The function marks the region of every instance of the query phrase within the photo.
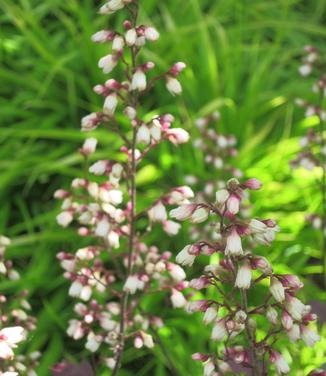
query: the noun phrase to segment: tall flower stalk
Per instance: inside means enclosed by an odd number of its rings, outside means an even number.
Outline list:
[[[68,294],[81,300],[74,306],[78,318],[70,321],[68,334],[77,340],[86,337],[85,347],[90,351],[98,353],[97,362],[98,369],[105,366],[112,369],[112,375],[116,375],[121,367],[123,353],[128,341],[133,340],[134,348],[153,347],[154,343],[151,333],[157,333],[156,328],[163,325],[162,319],[143,309],[141,300],[150,294],[165,290],[170,296],[172,305],[177,308],[182,307],[187,303],[182,292],[187,286],[183,269],[171,261],[171,252],[160,252],[157,246],[147,244],[146,236],[151,232],[154,225],[159,224],[168,235],[176,235],[181,225],[168,219],[166,206],[187,203],[193,196],[192,190],[186,186],[173,188],[159,197],[147,208],[140,210],[136,180],[139,167],[149,153],[165,140],[177,145],[188,142],[189,134],[181,128],[172,128],[173,116],[169,114],[151,116],[145,115],[142,106],[143,99],[159,80],[163,80],[169,92],[173,95],[181,94],[182,89],[177,77],[185,67],[185,63],[177,62],[167,72],[148,78],[154,67],[154,62],[141,61],[141,50],[144,45],[160,38],[156,28],[138,23],[140,0],[111,0],[100,8],[100,14],[107,15],[124,8],[130,16],[123,23],[123,31],[102,30],[91,36],[95,43],[111,43],[112,52],[100,59],[98,66],[108,75],[119,63],[123,68],[124,80],[109,79],[105,83],[94,87],[95,92],[105,98],[103,108],[84,117],[81,123],[82,131],[91,131],[100,126],[115,134],[120,141],[120,154],[117,160],[108,159],[89,164],[97,145],[97,140],[93,137],[87,139],[80,151],[85,159],[86,175],[73,181],[71,191],[59,190],[54,194],[56,198],[63,199],[62,210],[56,220],[64,227],[76,222],[79,234],[87,239],[87,246],[74,253],[60,252],[58,257],[65,272],[65,277],[72,283]]]
[[[317,129],[309,128],[305,136],[301,138],[300,145],[302,149],[295,160],[291,161],[291,166],[295,168],[302,167],[311,170],[317,167],[321,172],[320,176],[316,182],[317,188],[320,193],[321,204],[320,211],[316,213],[312,213],[307,216],[307,220],[312,223],[313,227],[321,231],[322,243],[322,256],[323,264],[324,284],[326,287],[326,143],[325,128],[326,114],[325,107],[326,83],[325,62],[320,55],[319,51],[315,48],[311,46],[305,46],[305,54],[302,60],[302,64],[299,69],[299,72],[303,77],[314,76],[314,82],[312,88],[313,96],[313,100],[297,99],[296,101],[297,105],[305,109],[305,117],[317,116],[319,125]]]
[[[179,220],[189,220],[194,222],[194,213],[201,212],[200,221],[196,215],[197,222],[205,222],[212,216],[215,230],[218,235],[218,240],[205,239],[189,244],[178,254],[176,259],[179,264],[186,266],[192,266],[198,256],[214,256],[220,260],[217,264],[206,264],[202,275],[190,281],[189,287],[195,290],[208,289],[210,298],[189,302],[185,308],[190,312],[204,312],[203,321],[205,325],[212,324],[211,341],[220,344],[216,352],[207,354],[201,352],[193,355],[193,359],[204,363],[204,375],[209,376],[239,372],[235,367],[242,367],[241,372],[246,372],[254,376],[270,375],[272,365],[277,374],[285,374],[291,371],[277,342],[286,335],[292,343],[302,339],[307,346],[312,346],[320,338],[310,327],[310,323],[316,319],[316,315],[311,312],[311,307],[301,302],[297,296],[304,284],[294,275],[276,273],[267,259],[253,251],[257,245],[270,245],[279,229],[272,219],[245,218],[241,217],[241,207],[245,190],[258,190],[262,184],[256,179],[250,179],[241,184],[234,178],[227,182],[226,188],[216,192],[215,202],[182,205],[171,211],[171,216]],[[254,298],[258,291],[265,289],[265,296],[258,304]]]

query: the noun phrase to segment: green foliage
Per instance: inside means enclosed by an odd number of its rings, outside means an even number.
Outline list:
[[[298,138],[305,128],[314,124],[313,118],[302,121],[302,114],[294,108],[293,98],[302,95],[310,88],[310,84],[297,78],[298,57],[304,44],[323,45],[326,35],[325,21],[326,3],[322,0],[311,2],[300,0],[210,0],[166,1],[144,0],[142,19],[155,25],[161,32],[161,39],[143,57],[154,61],[160,70],[179,60],[186,62],[188,68],[183,76],[184,95],[177,101],[158,85],[154,95],[146,99],[146,108],[154,113],[159,108],[174,114],[180,123],[196,137],[194,119],[217,109],[221,110],[223,131],[234,134],[239,138],[240,150],[236,165],[249,176],[257,177],[265,183],[264,189],[254,196],[257,216],[271,216],[280,223],[282,230],[275,243],[267,252],[277,271],[299,274],[306,283],[305,300],[325,300],[319,280],[321,253],[320,238],[304,224],[304,213],[316,210],[320,202],[313,185],[313,175],[300,170],[291,173],[288,163],[298,149]],[[73,232],[61,229],[54,223],[58,207],[51,197],[56,188],[68,186],[72,177],[82,176],[81,159],[76,151],[85,137],[80,132],[80,118],[91,111],[99,109],[100,99],[90,90],[93,85],[104,80],[96,61],[104,54],[105,46],[96,46],[89,40],[92,34],[107,23],[107,19],[95,15],[100,2],[93,0],[0,0],[0,55],[1,59],[0,74],[0,143],[0,199],[1,205],[0,232],[14,239],[8,253],[18,265],[23,277],[19,283],[0,286],[5,292],[28,287],[38,323],[37,331],[26,347],[32,351],[40,349],[44,353],[38,375],[49,375],[49,367],[63,358],[74,360],[87,356],[81,345],[69,340],[64,332],[71,310],[71,303],[67,295],[67,287],[55,258],[57,250],[75,248],[79,241]],[[188,145],[178,149],[165,145],[160,148],[160,154],[150,155],[150,163],[143,168],[138,178],[139,188],[154,198],[169,187],[183,184],[185,174],[197,175],[204,181],[212,177],[203,162],[204,154]],[[202,368],[189,359],[190,353],[207,350],[208,331],[202,328],[200,316],[191,316],[165,308],[167,326],[160,331],[162,341],[181,375],[199,375]],[[121,375],[167,375],[166,360],[158,346],[152,353],[128,351],[123,358],[127,366]],[[286,354],[292,366],[292,374],[301,376],[323,363],[326,347],[325,339],[313,349],[299,349],[291,345]],[[173,241],[156,230],[152,240],[176,253],[188,241],[185,230]],[[101,129],[97,133],[102,148],[93,158],[104,157],[117,147],[115,140]],[[110,22],[121,22],[121,15],[117,14]],[[152,297],[147,304],[155,306],[156,302]]]

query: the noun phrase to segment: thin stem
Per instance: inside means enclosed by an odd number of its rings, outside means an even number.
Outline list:
[[[129,171],[130,189],[130,201],[131,205],[130,216],[130,229],[128,245],[128,251],[127,270],[126,281],[132,272],[132,259],[134,247],[135,229],[136,219],[135,215],[136,211],[136,162],[135,153],[136,145],[137,127],[133,127],[133,132],[131,146],[131,159]],[[124,350],[125,342],[125,323],[127,322],[128,302],[129,293],[124,290],[121,300],[120,324],[119,329],[119,343],[117,347],[115,359],[115,366],[112,372],[112,376],[117,375],[121,366],[122,354]],[[132,22],[134,28],[136,26],[138,13],[138,1],[135,1],[135,7],[132,13]],[[136,57],[137,51],[131,46],[132,70],[134,71],[136,67]],[[135,107],[137,106],[138,97],[136,93],[132,92],[129,99],[132,105]]]
[[[258,358],[256,351],[255,341],[248,325],[248,318],[249,320],[248,313],[247,292],[243,289],[240,290],[242,303],[242,308],[247,315],[247,318],[245,324],[245,329],[249,343],[249,349],[251,357],[252,363],[253,361],[252,368],[252,372],[253,376],[261,376],[261,371]]]

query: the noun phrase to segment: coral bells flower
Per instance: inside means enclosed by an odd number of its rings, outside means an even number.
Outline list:
[[[130,293],[131,294],[135,294],[137,290],[142,290],[144,287],[144,282],[140,280],[138,276],[133,275],[128,277],[124,286],[124,291],[126,291]]]
[[[173,129],[168,129],[165,133],[169,141],[176,145],[186,143],[188,142],[190,137],[188,132],[181,128],[171,128]]]
[[[150,41],[155,41],[159,39],[160,35],[158,31],[153,27],[146,27],[144,33],[146,39]]]
[[[239,267],[237,274],[235,283],[235,287],[237,287],[240,289],[249,289],[250,287],[252,275],[251,268],[249,264],[250,263],[245,263]]]
[[[238,256],[243,254],[241,239],[236,229],[237,228],[233,228],[230,234],[227,236],[226,240],[225,255],[228,256]]]
[[[290,330],[293,325],[293,320],[291,316],[285,311],[282,312],[281,321],[283,326],[286,330]]]
[[[182,92],[182,87],[180,83],[176,78],[168,76],[166,80],[166,86],[168,90],[171,94],[175,96],[176,95],[180,95]]]
[[[222,205],[224,205],[228,199],[230,195],[230,194],[226,189],[222,189],[216,192],[216,203],[221,206]]]
[[[192,247],[191,245],[188,245],[182,249],[183,250],[179,252],[176,258],[177,263],[178,263],[185,266],[188,265],[188,266],[192,266],[194,262],[196,257],[194,254],[190,254],[189,252]]]
[[[100,123],[100,118],[98,114],[96,113],[92,113],[82,118],[81,123],[81,127],[82,131],[90,131],[96,129],[97,127]]]
[[[278,375],[287,374],[290,370],[290,369],[287,363],[282,355],[278,352],[274,350],[271,350],[270,353],[270,360],[275,366]]]
[[[167,214],[165,206],[163,205],[161,201],[160,201],[154,205],[149,211],[148,214],[150,219],[153,221],[163,222],[167,220]]]
[[[58,214],[56,218],[59,225],[63,227],[67,227],[73,220],[73,216],[71,212],[69,211],[64,211],[59,214]]]
[[[137,142],[139,143],[143,143],[146,145],[148,145],[150,142],[151,138],[151,134],[149,128],[145,125],[141,125],[143,126],[139,127],[137,134]]]
[[[198,207],[200,208],[195,209],[191,216],[191,221],[194,223],[200,223],[206,221],[209,215],[209,209],[202,207]]]
[[[95,152],[97,143],[97,139],[95,138],[87,138],[84,143],[81,149],[80,150],[83,155],[89,155]]]
[[[273,296],[277,302],[283,302],[285,298],[285,293],[284,288],[281,282],[276,278],[275,277],[271,277],[270,282],[270,291]]]
[[[175,289],[172,290],[171,300],[173,307],[177,308],[181,308],[185,306],[187,302],[185,298],[181,292]]]
[[[117,56],[109,54],[101,58],[98,63],[99,68],[101,68],[102,69],[104,74],[107,74],[111,72],[116,66],[118,62],[118,60]]]
[[[287,331],[287,335],[291,342],[295,342],[299,340],[301,336],[300,333],[300,328],[298,324],[293,324]]]
[[[301,325],[300,327],[301,337],[303,341],[304,341],[306,345],[311,347],[315,345],[314,344],[320,340],[320,336],[315,332],[310,330],[307,326]]]
[[[219,319],[214,326],[211,334],[211,338],[212,340],[221,341],[227,334],[227,332],[224,319]]]
[[[21,342],[24,338],[24,330],[22,327],[16,326],[17,327],[12,327],[4,328],[0,330],[0,359],[12,359],[14,356],[13,349],[17,347],[17,343]]]
[[[306,306],[298,299],[288,294],[286,294],[285,303],[285,307],[292,317],[296,320],[300,321],[307,312],[306,311]]]
[[[244,181],[243,186],[251,190],[259,190],[262,186],[262,184],[258,179],[254,178],[250,178],[252,179],[248,179],[245,183]]]
[[[215,373],[215,366],[213,362],[211,361],[209,361],[205,363],[204,368],[204,376],[213,376]]]
[[[176,235],[179,231],[181,227],[181,225],[179,223],[169,220],[163,222],[163,228],[166,233],[170,235]]]
[[[113,94],[108,95],[105,100],[103,108],[103,113],[110,116],[114,115],[118,102],[117,96],[114,92]]]
[[[123,8],[127,2],[123,0],[110,0],[100,8],[99,13],[103,15],[106,14],[111,14]]]
[[[231,194],[227,200],[227,207],[228,211],[232,214],[236,214],[239,212],[240,204],[240,199],[237,195]]]
[[[195,301],[189,302],[186,307],[186,311],[189,313],[198,312],[198,311],[205,312],[210,305],[210,301],[206,300],[197,300]]]
[[[131,86],[130,88],[131,90],[135,90],[142,91],[146,89],[147,84],[146,80],[146,76],[142,69],[137,69],[132,78]]]
[[[213,307],[209,307],[205,312],[203,319],[204,324],[206,325],[212,322],[216,319],[218,313],[216,309]]]
[[[91,40],[96,43],[103,43],[107,41],[111,41],[112,40],[114,36],[114,32],[113,32],[110,30],[101,30],[92,35]]]
[[[177,208],[170,211],[170,216],[180,221],[182,221],[190,218],[195,210],[196,210],[197,206],[196,204],[184,204]]]

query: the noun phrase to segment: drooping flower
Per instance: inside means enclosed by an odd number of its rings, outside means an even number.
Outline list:
[[[285,298],[285,293],[284,288],[281,282],[276,278],[275,277],[271,277],[270,282],[270,291],[273,296],[277,302],[283,302]]]
[[[243,254],[242,244],[241,242],[241,238],[238,233],[236,229],[237,228],[233,228],[231,232],[227,237],[226,240],[225,255],[230,256],[238,256]]]
[[[244,264],[240,266],[237,272],[237,274],[235,282],[235,287],[237,287],[240,289],[248,289],[250,288],[252,275],[251,268],[249,264],[250,263],[244,263]]]
[[[270,353],[270,360],[275,366],[276,370],[279,375],[286,374],[290,371],[290,369],[286,361],[282,355],[278,352],[274,350],[271,350]]]
[[[196,256],[192,254],[189,253],[190,248],[191,250],[191,245],[187,245],[179,252],[176,258],[177,263],[178,263],[185,266],[192,266],[195,260]]]
[[[21,342],[24,338],[24,328],[23,328],[19,326],[14,326],[16,327],[10,327],[4,328],[0,330],[0,359],[12,359],[14,356],[13,348],[14,350],[17,346],[17,343]]]

